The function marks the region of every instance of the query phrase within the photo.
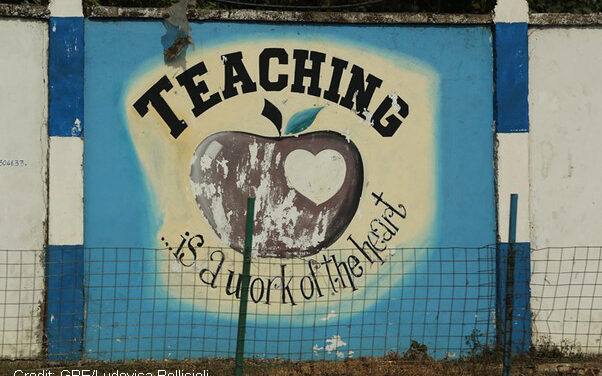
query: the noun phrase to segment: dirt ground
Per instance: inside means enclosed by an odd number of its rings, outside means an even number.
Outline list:
[[[338,361],[295,362],[279,360],[246,360],[244,374],[250,376],[386,376],[474,376],[481,375],[490,376],[501,375],[503,367],[498,363],[456,360],[457,361],[411,361],[386,358],[363,358]],[[234,361],[230,359],[204,359],[202,360],[170,361],[142,361],[122,363],[108,363],[82,362],[76,365],[52,365],[39,361],[20,361],[0,360],[0,376],[25,376],[28,371],[33,376],[233,376]],[[551,375],[566,376],[580,375],[587,376],[602,376],[602,358],[593,358],[577,362],[536,362],[528,360],[519,360],[514,362],[512,375],[553,376]]]

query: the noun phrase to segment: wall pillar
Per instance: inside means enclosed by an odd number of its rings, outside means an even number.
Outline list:
[[[38,358],[43,350],[43,316],[45,300],[44,258],[47,236],[47,109],[47,23],[45,19],[26,19],[4,14],[0,19],[0,80],[2,89],[0,93],[0,359]]]
[[[529,138],[528,101],[528,5],[526,0],[499,0],[494,11],[494,40],[495,106],[497,182],[497,206],[498,238],[499,244],[497,262],[497,306],[496,315],[500,332],[504,329],[508,243],[504,243],[508,238],[511,193],[518,193],[517,233],[516,237],[514,282],[512,351],[520,354],[529,350],[531,343],[531,314],[529,305],[530,293],[529,285],[530,277],[529,199]]]
[[[54,0],[48,5],[51,12],[49,28],[49,122],[48,130],[49,138],[49,245],[47,255],[47,269],[48,285],[46,334],[48,341],[48,357],[50,361],[75,361],[81,358],[83,339],[84,302],[83,291],[83,127],[84,123],[83,90],[84,55],[83,15],[81,1],[77,0]]]

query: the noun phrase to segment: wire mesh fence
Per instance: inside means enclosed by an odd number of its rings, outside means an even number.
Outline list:
[[[506,330],[503,320],[505,303],[504,252],[496,245],[474,248],[403,248],[363,254],[358,248],[330,250],[303,259],[252,258],[245,352],[245,358],[308,360],[329,360],[363,357],[381,357],[395,352],[402,359],[454,359],[479,356],[499,349],[500,333]],[[46,354],[104,361],[155,359],[231,358],[235,355],[243,255],[236,251],[222,248],[185,246],[162,249],[121,248],[91,248],[49,249],[45,251],[0,251],[0,353],[2,358],[43,358]],[[602,354],[602,255],[600,247],[530,249],[516,254],[513,296],[513,348],[515,353],[528,352],[537,356],[559,357],[580,354]]]
[[[495,248],[479,249],[399,249],[384,262],[355,257],[352,250],[330,250],[327,256],[310,260],[299,259],[256,258],[252,259],[245,355],[249,357],[303,359],[345,358],[355,356],[377,356],[405,350],[411,338],[425,345],[437,357],[458,356],[467,350],[464,337],[477,329],[486,342],[494,337],[493,310],[495,306]],[[169,250],[140,250],[86,249],[86,306],[85,355],[109,360],[159,358],[233,357],[235,352],[242,262],[236,251],[205,247],[196,253],[196,260],[191,253],[183,257]]]
[[[44,308],[45,279],[44,274],[44,252],[40,250],[33,251],[13,250],[0,250],[0,358],[29,358],[39,356],[42,351],[42,335],[43,331],[42,319]]]
[[[531,254],[532,271],[531,276],[531,307],[533,314],[533,343],[539,350],[539,355],[552,358],[556,357],[583,354],[602,354],[602,247],[583,247],[555,247],[533,250]]]

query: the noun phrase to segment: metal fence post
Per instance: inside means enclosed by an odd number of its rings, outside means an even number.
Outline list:
[[[234,376],[242,376],[243,372],[245,335],[248,299],[250,276],[250,268],[252,248],[252,240],[254,228],[254,210],[255,198],[248,198],[247,205],[245,244],[243,256],[243,266],[241,288],[241,292],[238,325],[236,351],[235,369]]]
[[[503,367],[503,376],[510,376],[512,348],[513,307],[514,291],[515,252],[514,249],[514,244],[516,241],[516,226],[517,208],[518,194],[511,194],[509,228],[507,263],[506,290],[505,309],[504,342]]]

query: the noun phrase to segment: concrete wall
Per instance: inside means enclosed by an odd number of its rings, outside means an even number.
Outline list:
[[[267,293],[250,304],[249,329],[250,353],[310,359],[356,356],[406,350],[411,338],[425,343],[436,357],[461,356],[466,350],[465,339],[473,330],[493,334],[494,293],[486,289],[494,274],[494,248],[462,251],[400,251],[399,247],[480,247],[496,243],[493,163],[493,82],[491,29],[483,24],[448,27],[411,26],[323,25],[214,22],[191,22],[191,36],[195,46],[174,62],[164,62],[163,51],[177,36],[161,22],[113,22],[86,20],[84,195],[87,297],[85,355],[93,359],[172,358],[230,355],[233,338],[223,338],[210,326],[191,325],[206,318],[232,328],[231,312],[238,312],[238,300],[227,291],[228,271],[241,272],[246,197],[256,196],[253,271],[255,286],[286,274],[293,295],[267,301]],[[310,266],[334,257],[338,261],[352,257],[372,265],[375,255],[369,251],[368,238],[377,243],[383,259],[352,280],[330,282],[325,267],[316,272],[323,297],[302,290],[301,281],[308,281]],[[296,64],[309,66],[308,52],[323,59],[320,73],[303,82],[315,89],[295,89]],[[170,109],[181,122],[167,120],[148,99],[160,82],[174,88],[162,93]],[[431,296],[425,307],[412,312],[388,307],[413,288],[415,296]],[[373,96],[360,106],[348,87],[351,82],[379,81]],[[157,270],[155,284],[137,288],[123,271]],[[211,108],[200,110],[199,94],[181,87],[187,76],[208,88],[202,98],[214,98]],[[203,243],[194,257],[187,252],[183,261],[169,250],[184,240]],[[158,254],[121,251],[116,263],[112,251],[92,250],[98,247],[145,247],[161,249]],[[404,230],[380,237],[377,222],[385,214]],[[171,302],[150,321],[154,302],[147,300],[133,307],[126,300],[138,301],[142,295]],[[192,333],[192,341],[152,340],[153,333]],[[457,283],[453,275],[461,260],[465,260],[470,282]],[[347,344],[342,355],[323,349],[334,337]],[[407,221],[375,199],[382,193],[386,202],[407,211]],[[199,276],[198,267],[216,270],[215,286]],[[298,338],[303,327],[304,341],[273,341],[268,333],[278,331],[279,338]],[[183,304],[194,311],[180,321],[171,321]],[[243,83],[227,78],[234,72],[249,72]],[[207,246],[220,248],[224,266],[218,270],[217,256]],[[283,85],[267,85],[260,72],[267,72],[270,81],[286,81]],[[467,306],[452,303],[451,295],[465,297]],[[374,333],[362,335],[363,322],[370,322]],[[333,65],[344,60],[346,68],[335,75]],[[386,118],[403,122],[383,130]],[[120,270],[123,274],[107,273],[99,279],[98,270]],[[278,48],[280,58],[260,59]],[[282,117],[281,139],[277,126],[278,111]],[[439,321],[430,321],[435,311],[442,312]],[[362,77],[353,79],[351,71],[362,71]],[[371,254],[366,258],[354,242]],[[386,117],[376,109],[384,103]]]
[[[602,338],[602,282],[596,278],[602,271],[600,247],[583,247],[602,245],[602,154],[599,149],[602,136],[602,76],[599,71],[602,64],[602,29],[598,27],[578,28],[545,28],[530,28],[529,41],[530,87],[529,96],[531,129],[529,141],[530,175],[530,217],[533,273],[532,278],[532,308],[540,313],[534,317],[534,342],[541,341],[542,337],[551,337],[557,344],[563,338],[581,345],[584,350],[600,351]],[[563,249],[539,249],[548,247],[570,247]]]
[[[42,349],[42,326],[41,316],[44,293],[44,248],[46,241],[47,190],[47,78],[47,23],[43,21],[8,19],[0,18],[0,287],[0,357],[17,358],[36,357]]]
[[[218,321],[237,309],[237,300],[223,293],[224,274],[217,289],[199,279],[198,270],[167,252],[159,260],[133,253],[118,260],[96,247],[167,247],[185,237],[202,236],[204,245],[221,247],[231,269],[239,268],[244,204],[226,208],[233,198],[210,193],[231,171],[256,168],[210,148],[215,132],[246,132],[243,137],[285,145],[265,113],[266,100],[279,109],[285,134],[288,119],[301,118],[294,142],[314,151],[297,161],[302,173],[287,172],[286,157],[281,170],[266,171],[281,182],[265,190],[258,175],[255,183],[239,172],[222,186],[238,186],[238,196],[258,196],[256,244],[258,263],[275,261],[264,249],[279,248],[276,260],[288,264],[292,278],[305,278],[305,260],[320,255],[347,257],[357,250],[349,238],[358,239],[381,213],[371,194],[383,192],[386,201],[404,205],[410,215],[389,247],[476,247],[508,240],[508,194],[519,192],[517,241],[532,247],[531,279],[534,343],[569,341],[585,351],[600,352],[602,341],[602,284],[596,278],[601,272],[602,177],[599,147],[602,94],[601,57],[602,29],[596,26],[564,28],[529,25],[529,101],[509,111],[526,78],[511,54],[499,53],[494,62],[493,48],[515,48],[514,32],[526,34],[527,10],[523,1],[496,8],[495,27],[487,16],[408,17],[405,22],[468,22],[451,27],[409,26],[394,18],[384,18],[387,27],[345,24],[373,20],[365,15],[314,15],[316,22],[338,22],[346,25],[256,24],[224,22],[192,22],[192,45],[183,58],[166,64],[162,53],[178,35],[159,20],[108,22],[83,18],[79,1],[50,3],[51,21],[0,18],[0,358],[27,358],[41,355],[44,267],[61,266],[49,274],[47,329],[49,358],[78,360],[82,346],[90,359],[152,358],[227,355],[231,344],[200,343],[181,344],[177,338],[162,342],[161,333],[182,332],[189,336],[194,328],[166,322],[184,304],[190,304],[198,315],[214,314]],[[369,310],[345,316],[346,304],[375,294],[371,283],[409,259],[392,251],[377,271],[358,280],[359,291],[338,290],[324,305],[296,295],[297,307],[273,302],[272,309],[251,303],[253,314],[274,313],[293,318],[299,310],[309,318],[324,316],[318,328],[328,341],[344,341],[348,350],[362,356],[361,336],[350,330],[345,336],[335,331],[346,321],[350,329]],[[339,87],[342,98],[351,80],[349,70],[354,64],[384,81],[365,110],[341,105],[342,101],[293,91],[295,49],[323,52],[326,58],[320,80],[324,92],[332,81],[333,56],[349,62]],[[265,243],[281,238],[261,230],[265,222],[297,239],[307,229],[284,226],[281,217],[325,203],[339,210],[341,201],[355,208],[329,219],[341,226],[327,242],[321,234],[293,247]],[[192,98],[177,77],[203,60],[209,69],[203,78],[221,102],[202,114],[193,112]],[[370,117],[386,98],[403,99],[410,109],[397,133],[383,138]],[[171,109],[189,127],[179,136],[147,101],[136,102],[165,75],[174,89],[163,93]],[[272,81],[280,74],[288,74],[288,86],[268,91],[259,83],[259,55],[268,47],[282,48],[288,55],[288,63],[272,58]],[[353,171],[323,173],[328,160],[318,158],[325,149],[338,165],[357,163],[356,151],[337,147],[336,138],[353,144],[361,158],[362,180],[343,181]],[[131,309],[129,302],[155,293],[158,285],[163,298],[179,304],[167,306],[158,326],[145,318],[152,305]],[[225,67],[242,72],[221,56],[239,51],[257,91],[224,81]],[[408,323],[396,332],[391,351],[403,351],[413,329],[426,332],[426,324],[401,314],[388,320]],[[138,291],[127,283],[140,267],[160,273],[178,271],[177,279],[158,278]],[[277,208],[266,194],[280,190],[297,195],[293,207]],[[437,348],[436,330],[447,331],[443,319],[423,340],[429,348]],[[412,261],[427,268],[444,260],[414,253]],[[226,16],[267,21],[265,14],[239,11]],[[460,252],[452,256],[475,267],[474,272],[484,269],[478,260]],[[83,262],[89,287],[84,338]],[[483,306],[464,306],[464,314],[490,309],[496,302],[479,300]],[[476,300],[479,292],[471,287],[453,291],[453,295]],[[75,304],[65,311],[65,275]],[[511,68],[495,70],[497,118],[492,103],[494,64]],[[472,326],[453,332],[459,349]],[[325,193],[356,184],[346,197]],[[314,343],[302,343],[294,352],[312,354]],[[249,148],[244,149],[266,158],[271,147]],[[328,131],[329,142],[317,142],[309,135]],[[377,331],[387,332],[387,324],[371,317]],[[479,330],[491,330],[491,317],[483,317]],[[386,287],[377,292],[391,298],[399,291]],[[222,300],[217,309],[197,296]],[[48,67],[48,24],[51,30],[51,63]],[[62,269],[66,253],[75,270]],[[538,23],[555,21],[549,17],[531,16]],[[290,327],[303,327],[305,320],[300,316]],[[528,109],[528,124],[516,121]],[[236,88],[232,97],[224,95],[227,85]],[[286,12],[281,20],[294,21],[295,14]],[[236,212],[240,217],[223,219],[219,215]],[[87,140],[83,141],[84,99]],[[202,165],[216,162],[211,175]],[[440,300],[449,297],[441,290],[434,292]],[[301,260],[296,266],[286,257],[292,255]],[[426,306],[425,312],[447,308]],[[336,316],[337,326],[325,322]],[[47,111],[47,95],[54,99]],[[392,105],[390,115],[402,110]],[[233,138],[218,139],[220,146]],[[401,272],[394,283],[405,281]],[[314,162],[322,168],[307,169]],[[493,136],[494,120],[499,133]]]

